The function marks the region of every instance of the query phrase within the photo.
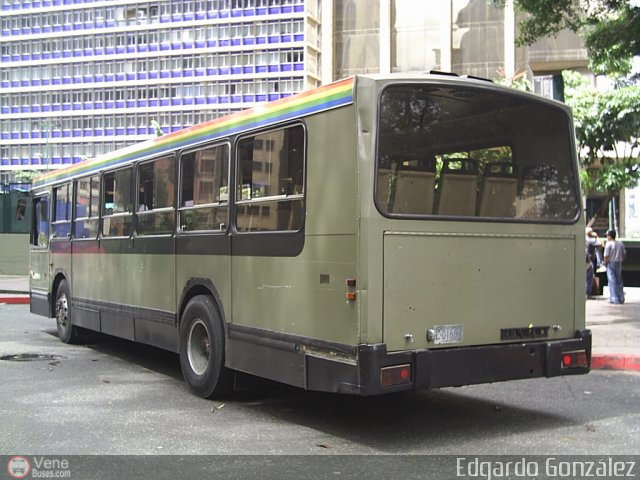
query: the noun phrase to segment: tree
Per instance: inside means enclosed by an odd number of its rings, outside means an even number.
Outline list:
[[[602,193],[609,199],[619,194],[622,189],[636,187],[640,178],[639,156],[640,150],[640,85],[619,86],[613,90],[599,91],[591,86],[578,72],[564,71],[563,76],[565,87],[565,101],[573,110],[578,150],[582,167],[581,178],[585,191]]]
[[[21,183],[32,183],[35,178],[43,172],[32,170],[19,170],[14,173],[14,177],[16,182]]]
[[[517,45],[529,45],[546,36],[553,36],[565,29],[569,29],[584,39],[589,54],[591,71],[617,77],[630,75],[633,57],[640,54],[640,3],[629,0],[513,0],[516,11],[521,14]],[[507,0],[491,0],[496,6],[503,7]]]

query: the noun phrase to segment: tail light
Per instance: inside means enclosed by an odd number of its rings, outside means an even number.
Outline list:
[[[588,366],[587,355],[586,350],[574,350],[576,351],[563,352],[562,357],[562,368],[583,368]]]
[[[355,301],[357,297],[356,290],[355,292],[356,283],[356,279],[354,278],[347,278],[346,281],[347,291],[345,294],[345,298],[349,301]]]
[[[403,364],[399,365],[386,367],[380,369],[380,380],[382,386],[390,386],[411,383],[411,364]]]

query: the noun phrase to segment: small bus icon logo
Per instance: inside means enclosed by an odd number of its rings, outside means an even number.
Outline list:
[[[30,464],[27,458],[20,456],[15,456],[10,458],[7,465],[7,469],[9,474],[11,478],[21,479],[26,478],[29,474],[31,469]]]

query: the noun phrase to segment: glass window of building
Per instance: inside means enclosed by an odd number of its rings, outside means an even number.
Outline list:
[[[495,78],[495,72],[504,65],[504,11],[495,7],[488,0],[452,0],[453,15],[452,20],[452,70],[457,73],[472,75],[488,78]]]
[[[392,11],[392,33],[391,46],[392,70],[404,72],[415,71],[427,71],[431,69],[439,69],[441,53],[440,49],[441,37],[444,33],[441,20],[442,15],[439,9],[435,8],[428,2],[418,3],[408,0],[394,0],[391,5]],[[420,48],[415,47],[420,44]]]
[[[349,2],[337,2],[334,13],[335,47],[337,55],[335,77],[341,78],[358,73],[377,73],[380,67],[379,62],[380,53],[379,46],[379,16],[369,13],[379,11],[379,0],[354,0]]]

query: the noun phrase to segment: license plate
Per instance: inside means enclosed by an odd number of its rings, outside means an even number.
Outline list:
[[[452,344],[461,343],[463,340],[463,325],[436,325],[428,332],[430,337],[432,337],[434,344]]]

